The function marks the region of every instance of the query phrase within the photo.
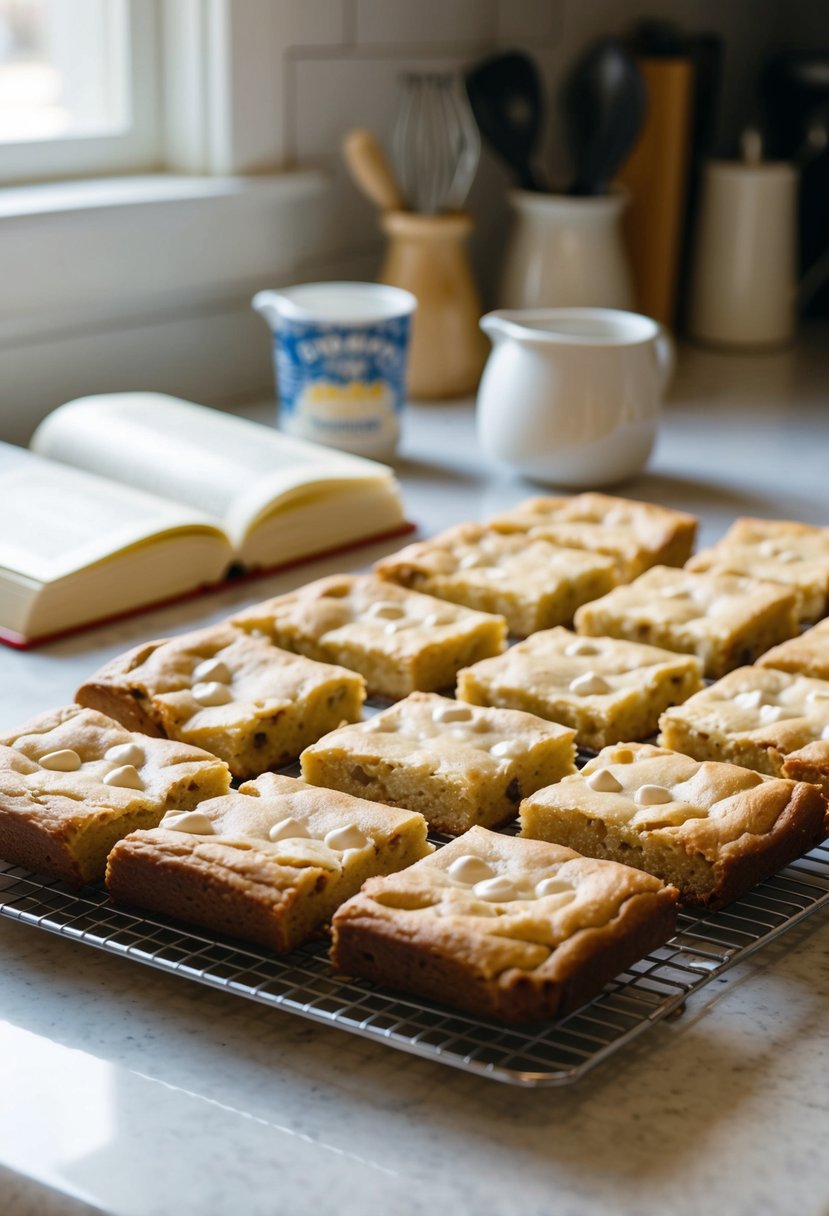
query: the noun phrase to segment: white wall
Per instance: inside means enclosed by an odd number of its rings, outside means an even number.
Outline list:
[[[785,22],[786,0],[297,0],[272,0],[259,42],[240,59],[270,73],[272,165],[320,166],[328,176],[326,188],[300,190],[285,201],[263,188],[245,200],[178,201],[144,214],[139,207],[0,220],[0,438],[25,440],[39,419],[60,401],[89,392],[139,388],[164,390],[217,404],[271,391],[269,344],[262,322],[249,311],[249,296],[259,287],[322,277],[373,277],[381,248],[374,211],[347,179],[339,157],[339,142],[348,126],[369,125],[387,145],[393,128],[400,72],[407,70],[463,68],[498,47],[520,46],[535,55],[552,99],[545,155],[559,173],[564,169],[563,140],[555,114],[555,95],[569,62],[595,35],[622,31],[640,15],[671,17],[690,30],[714,29],[725,36],[727,48],[720,141],[725,148],[751,113],[752,81]],[[475,262],[486,299],[495,275],[506,222],[505,175],[486,154],[469,202],[480,223],[474,241]]]

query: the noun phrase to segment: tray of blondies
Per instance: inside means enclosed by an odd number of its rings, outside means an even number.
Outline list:
[[[497,1081],[534,1086],[570,1083],[661,1019],[681,1011],[689,996],[829,901],[829,587],[829,530],[783,521],[737,520],[717,546],[692,556],[697,521],[682,512],[599,494],[530,500],[482,525],[469,523],[407,546],[365,573],[331,576],[238,612],[222,624],[140,645],[89,676],[71,705],[48,710],[0,739],[0,915]]]

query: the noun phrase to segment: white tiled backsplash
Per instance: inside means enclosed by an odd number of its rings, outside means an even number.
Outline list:
[[[372,275],[377,269],[380,248],[375,209],[357,192],[342,166],[338,148],[347,126],[369,126],[390,152],[401,72],[462,69],[500,48],[518,47],[535,57],[547,88],[548,106],[545,158],[555,175],[566,177],[567,161],[561,127],[556,115],[556,95],[569,65],[592,38],[625,31],[642,16],[673,20],[688,32],[715,31],[725,39],[725,57],[719,130],[721,148],[726,152],[753,110],[752,82],[777,38],[783,16],[780,5],[752,0],[292,0],[291,40],[282,53],[285,100],[284,155],[289,162],[322,164],[332,175],[332,189],[308,210],[298,269],[303,278],[336,274]],[[468,204],[480,223],[472,248],[485,299],[490,293],[497,271],[497,255],[507,217],[504,196],[507,180],[499,165],[485,152]]]
[[[566,178],[568,164],[555,100],[568,67],[594,37],[623,32],[642,16],[674,20],[686,31],[720,33],[726,46],[718,131],[721,150],[728,152],[742,124],[752,117],[754,85],[764,60],[790,34],[806,36],[810,0],[270,0],[259,39],[242,57],[256,71],[268,71],[269,122],[257,147],[267,167],[318,166],[325,171],[328,185],[313,196],[288,205],[252,200],[229,228],[219,204],[162,209],[152,229],[128,209],[112,209],[93,222],[72,216],[60,226],[23,221],[0,233],[0,263],[16,288],[0,306],[0,438],[25,439],[40,417],[63,400],[86,393],[133,388],[157,389],[215,404],[272,392],[269,346],[262,322],[250,312],[249,299],[258,288],[317,278],[372,278],[378,270],[381,246],[376,213],[345,174],[339,146],[348,127],[369,126],[389,150],[398,102],[398,79],[405,70],[464,69],[500,48],[523,48],[535,57],[549,98],[543,158],[554,176]],[[508,220],[505,196],[508,177],[486,151],[468,202],[477,222],[471,250],[485,305],[491,301]]]

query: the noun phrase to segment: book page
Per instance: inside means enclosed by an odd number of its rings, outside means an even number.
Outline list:
[[[237,548],[260,516],[312,485],[318,490],[327,485],[360,481],[393,480],[390,469],[373,461],[302,442],[263,425],[160,394],[123,393],[82,399],[60,407],[41,424],[32,442],[32,449],[53,459],[84,468],[192,506],[219,521]]]
[[[12,445],[0,443],[0,566],[35,583],[50,582],[105,559],[116,553],[160,534],[199,532],[220,536],[220,531],[209,517],[133,489],[37,457]]]

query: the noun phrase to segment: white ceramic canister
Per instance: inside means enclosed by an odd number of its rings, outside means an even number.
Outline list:
[[[580,197],[514,190],[508,196],[515,213],[503,268],[499,296],[502,308],[525,308],[583,306],[628,309],[634,307],[634,289],[631,269],[622,238],[620,220],[628,199],[622,190],[605,196]]]
[[[530,478],[567,489],[582,489],[615,483],[638,472],[648,460],[658,429],[663,394],[673,370],[673,344],[663,328],[651,318],[625,311],[593,308],[498,311],[482,317],[481,326],[494,343],[478,393],[477,424],[481,446],[487,454],[512,466]]]
[[[368,457],[386,458],[393,453],[400,433],[400,416],[406,397],[406,373],[411,318],[418,302],[410,292],[383,284],[352,282],[309,283],[277,291],[261,291],[253,298],[252,307],[264,315],[272,331],[274,364],[279,398],[278,426],[289,434]]]
[[[702,342],[734,348],[773,347],[787,343],[793,337],[795,322],[796,265],[796,210],[797,176],[794,166],[781,162],[713,161],[705,168],[693,263],[689,323],[691,335]]]

